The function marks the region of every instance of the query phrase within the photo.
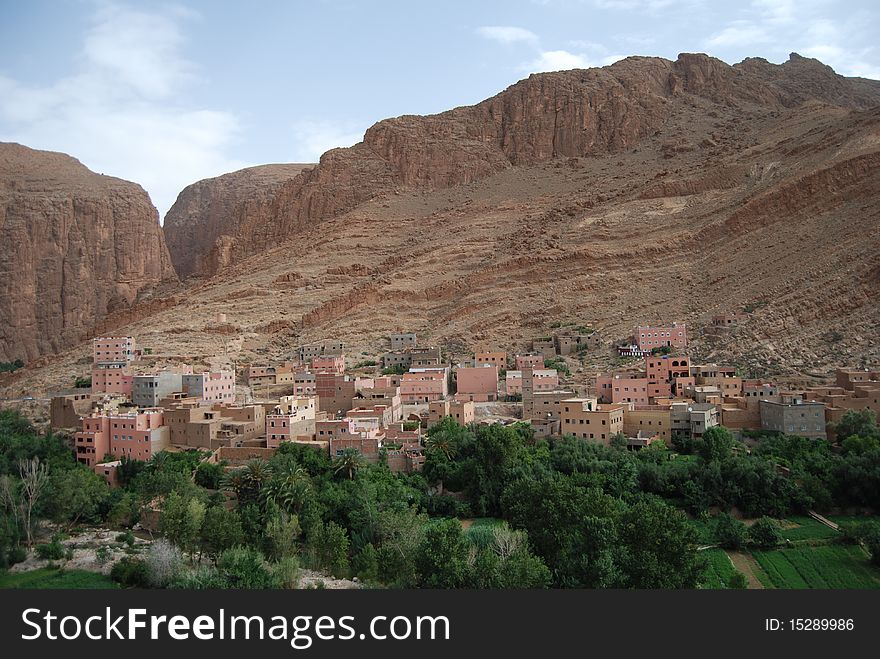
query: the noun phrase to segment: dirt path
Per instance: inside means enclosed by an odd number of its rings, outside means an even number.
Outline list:
[[[754,570],[758,567],[753,557],[740,551],[725,551],[736,569],[746,575],[749,589],[763,589],[764,585],[756,578]]]

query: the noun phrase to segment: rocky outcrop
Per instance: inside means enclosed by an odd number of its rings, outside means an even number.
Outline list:
[[[248,168],[192,184],[182,191],[164,219],[164,228],[171,258],[178,275],[183,278],[206,271],[215,272],[225,265],[234,238],[243,224],[269,222],[275,213],[272,203],[276,190],[281,184],[294,178],[310,165],[298,164],[273,164]]]
[[[146,192],[136,184],[91,172],[78,161],[64,154],[33,150],[17,144],[0,143],[0,241],[5,247],[0,253],[0,360],[31,360],[41,355],[54,353],[78,343],[98,326],[108,313],[123,312],[140,300],[146,299],[157,286],[177,282],[156,212]]]
[[[242,208],[232,224],[224,224],[212,213],[169,214],[166,230],[174,254],[178,244],[191,243],[190,261],[196,273],[211,275],[221,266],[238,261],[293,237],[307,224],[347,212],[359,204],[400,187],[443,188],[474,182],[511,166],[536,164],[554,159],[605,154],[629,150],[659,132],[679,107],[697,103],[772,112],[813,100],[860,109],[878,101],[878,86],[866,81],[849,81],[819,62],[794,55],[783,66],[752,59],[735,66],[701,54],[682,54],[675,62],[659,58],[632,57],[600,69],[575,70],[533,75],[482,103],[430,116],[404,116],[379,122],[367,131],[362,142],[350,148],[332,150],[322,156],[319,165],[267,192],[273,199],[256,208]],[[713,182],[697,183],[695,190]],[[190,239],[200,233],[207,238]]]

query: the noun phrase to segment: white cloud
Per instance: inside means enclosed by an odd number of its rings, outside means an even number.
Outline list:
[[[524,28],[512,26],[482,26],[476,30],[479,35],[485,38],[505,44],[509,44],[523,42],[533,44],[537,44],[539,40],[536,34]]]
[[[763,43],[770,41],[769,35],[760,27],[747,22],[736,22],[710,37],[706,42],[707,47],[741,47]]]
[[[196,67],[182,55],[184,21],[197,18],[191,11],[172,7],[141,10],[105,3],[95,12],[76,60],[76,72],[43,87],[0,76],[0,140],[17,141],[34,148],[62,151],[74,156],[95,171],[124,178],[142,184],[163,216],[183,187],[199,179],[217,175],[248,165],[227,155],[228,148],[238,139],[240,128],[237,116],[222,110],[183,106],[175,100],[187,86],[200,82]]]
[[[295,123],[292,128],[292,133],[296,143],[293,153],[292,162],[313,163],[317,162],[323,153],[333,148],[351,146],[361,141],[366,128],[350,123],[337,123],[319,120],[303,120]]]
[[[541,51],[535,59],[520,65],[520,71],[528,73],[536,73],[606,66],[624,58],[624,55],[604,55],[598,56],[588,53],[577,53],[564,50],[554,50],[552,51]]]

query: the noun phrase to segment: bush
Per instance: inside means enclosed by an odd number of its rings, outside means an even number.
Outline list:
[[[261,589],[277,588],[278,582],[266,562],[262,553],[250,547],[239,546],[223,552],[218,562],[218,573],[228,588]]]
[[[131,531],[127,531],[117,535],[115,538],[115,542],[123,543],[130,547],[132,547],[135,543],[135,537]]]
[[[53,538],[51,542],[40,544],[35,547],[35,552],[38,558],[46,560],[60,560],[65,558],[66,552],[64,547],[57,538]]]
[[[742,573],[736,570],[728,579],[727,583],[727,587],[731,589],[746,589],[748,586],[748,580],[746,576]]]
[[[762,517],[755,522],[748,530],[748,537],[751,543],[757,547],[762,548],[773,548],[779,545],[783,539],[779,527],[775,521],[767,517]]]
[[[228,584],[220,575],[216,568],[203,566],[195,570],[186,572],[181,575],[168,587],[178,589],[196,590],[213,589],[221,589],[228,588]]]
[[[166,588],[184,572],[184,559],[179,549],[166,540],[160,539],[151,544],[146,554],[145,561],[149,584],[156,588]]]
[[[148,570],[146,563],[142,559],[125,556],[112,566],[110,574],[111,578],[125,587],[142,588],[149,587]]]
[[[293,589],[297,587],[299,579],[299,563],[295,557],[288,556],[275,563],[272,567],[272,575],[278,588]]]
[[[27,556],[26,550],[20,546],[16,546],[9,549],[7,553],[6,558],[8,565],[11,566],[17,563],[20,563],[26,560]]]

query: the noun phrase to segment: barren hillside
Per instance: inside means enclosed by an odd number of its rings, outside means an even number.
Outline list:
[[[415,329],[423,339],[466,352],[480,342],[520,350],[528,338],[548,334],[555,324],[569,322],[598,328],[609,341],[624,340],[636,322],[680,320],[692,325],[696,358],[733,360],[749,372],[798,374],[879,359],[875,328],[880,324],[880,91],[879,83],[841,78],[820,63],[795,56],[781,67],[752,59],[732,67],[704,56],[683,56],[676,62],[636,57],[604,69],[533,76],[483,104],[428,118],[404,117],[377,124],[355,148],[326,153],[319,165],[278,186],[271,203],[274,213],[245,217],[224,240],[224,259],[193,254],[193,258],[223,266],[174,297],[108,319],[101,329],[130,332],[165,355],[191,355],[207,363],[260,361],[288,355],[299,343],[333,336],[349,341],[355,354],[381,350],[383,336],[396,329]],[[7,393],[58,386],[83,370],[86,345],[61,355],[42,369],[29,369],[8,381]],[[747,307],[753,315],[735,331],[719,338],[702,331],[714,314]],[[609,363],[611,349],[587,354],[578,377]],[[227,313],[228,324],[217,325],[217,313]]]

